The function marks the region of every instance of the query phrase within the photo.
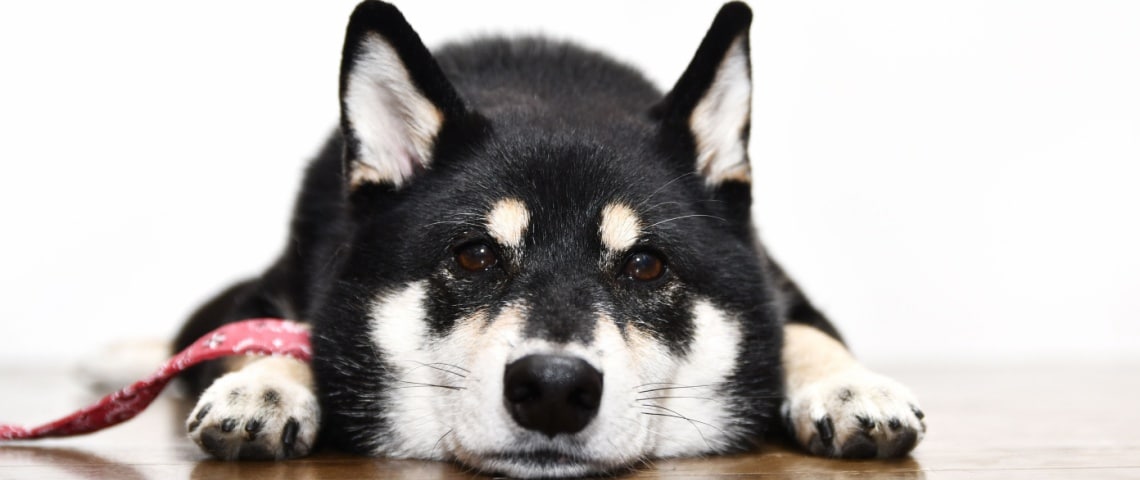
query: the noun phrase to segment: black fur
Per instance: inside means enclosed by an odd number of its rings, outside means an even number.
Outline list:
[[[285,252],[263,276],[229,289],[196,313],[179,334],[176,349],[223,323],[249,317],[290,316],[313,323],[314,368],[325,416],[322,437],[349,451],[369,453],[374,439],[397,426],[384,424],[371,400],[391,384],[391,368],[367,337],[368,307],[380,292],[391,292],[417,279],[429,279],[428,309],[433,335],[446,335],[459,319],[479,308],[497,309],[512,299],[525,299],[535,306],[527,319],[526,334],[558,341],[592,339],[592,322],[582,322],[592,304],[612,305],[610,315],[624,333],[632,328],[657,338],[679,357],[688,354],[694,326],[690,307],[696,298],[707,298],[743,317],[745,345],[728,386],[721,387],[735,399],[738,450],[748,449],[763,435],[776,413],[782,387],[780,366],[781,322],[785,319],[812,324],[839,338],[836,332],[762,250],[750,225],[750,184],[730,180],[710,189],[695,168],[695,141],[686,120],[709,87],[728,47],[741,37],[746,47],[751,13],[742,3],[725,5],[689,67],[670,93],[662,94],[636,71],[578,46],[537,38],[492,38],[442,47],[432,56],[393,6],[369,0],[356,9],[347,31],[340,87],[359,56],[359,42],[365,35],[378,34],[394,47],[417,87],[443,114],[443,127],[436,138],[431,164],[401,187],[371,182],[350,188],[346,179],[360,148],[347,118],[306,172]],[[639,246],[666,256],[669,270],[660,282],[650,285],[632,283],[618,275],[624,256],[599,266],[598,218],[602,207],[613,201],[626,201],[652,229]],[[452,265],[456,248],[474,240],[493,242],[464,215],[483,213],[501,197],[519,197],[536,210],[525,236],[526,258],[514,258],[509,250],[500,248],[501,266],[484,274],[469,274]],[[217,365],[199,369],[188,377],[195,389],[205,388],[220,371]],[[739,133],[747,143],[748,128]]]

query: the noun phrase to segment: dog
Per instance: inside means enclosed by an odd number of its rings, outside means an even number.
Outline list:
[[[347,28],[340,73],[341,125],[306,171],[284,254],[260,276],[228,288],[193,314],[175,340],[176,350],[224,323],[254,317],[281,317],[305,321],[311,328],[314,356],[311,365],[283,357],[229,359],[194,368],[184,379],[201,396],[186,422],[190,439],[218,459],[285,459],[308,455],[318,442],[363,455],[451,461],[479,471],[522,477],[564,477],[621,472],[648,459],[751,451],[769,434],[785,434],[812,454],[842,458],[897,457],[910,452],[925,434],[924,414],[907,388],[864,367],[851,356],[836,330],[761,246],[752,223],[749,148],[751,85],[749,47],[750,9],[740,2],[723,5],[680,80],[664,94],[632,68],[572,44],[540,38],[484,38],[429,51],[394,5],[367,0],[354,10]]]

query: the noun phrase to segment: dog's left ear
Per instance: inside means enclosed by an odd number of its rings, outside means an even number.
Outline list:
[[[753,14],[748,6],[739,2],[731,2],[722,7],[691,62],[670,93],[651,111],[662,123],[664,141],[684,144],[691,138],[691,147],[696,155],[693,170],[702,176],[706,185],[713,189],[721,189],[731,183],[739,183],[748,188],[751,180],[747,149],[749,134],[751,106],[751,71],[749,49],[749,29]]]

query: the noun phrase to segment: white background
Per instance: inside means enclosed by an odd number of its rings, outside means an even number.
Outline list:
[[[756,216],[770,248],[847,335],[856,352],[875,361],[985,362],[1030,359],[1135,358],[1140,350],[1140,174],[1140,3],[1124,1],[839,1],[756,2],[752,38],[755,85],[752,154],[756,184]],[[44,358],[66,361],[116,338],[170,336],[192,308],[229,282],[257,272],[278,254],[302,167],[337,122],[337,73],[343,28],[354,2],[184,2],[0,2],[0,360]],[[641,67],[664,88],[683,70],[718,7],[718,2],[610,2],[404,2],[403,11],[430,46],[478,32],[541,31],[582,41]]]

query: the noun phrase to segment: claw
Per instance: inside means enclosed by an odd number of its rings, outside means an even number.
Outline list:
[[[925,416],[924,412],[918,408],[912,405],[910,407],[912,411],[919,420],[923,420]]]
[[[247,433],[250,440],[256,439],[257,434],[262,430],[263,426],[262,422],[258,419],[254,419],[247,422],[244,429]]]
[[[825,416],[815,422],[816,427],[822,441],[826,444],[830,444],[834,438],[834,426],[830,416]]]
[[[300,426],[296,419],[290,417],[287,422],[282,432],[281,439],[285,455],[288,456],[292,455],[296,439]]]

